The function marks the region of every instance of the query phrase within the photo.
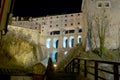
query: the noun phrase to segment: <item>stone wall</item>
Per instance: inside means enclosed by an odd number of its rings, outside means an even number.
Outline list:
[[[92,32],[94,36],[99,36],[98,35],[97,28],[99,26],[93,26],[93,25],[95,21],[95,17],[105,16],[106,15],[106,16],[108,19],[108,20],[106,23],[104,19],[105,25],[107,22],[107,26],[104,27],[108,27],[107,28],[105,32],[106,33],[105,38],[105,47],[109,49],[116,49],[120,47],[120,32],[119,34],[120,30],[120,16],[119,18],[120,10],[119,11],[120,6],[119,5],[120,1],[116,0],[83,0],[82,9],[84,18],[87,25],[83,27],[86,27],[86,35],[87,33],[88,28],[92,25],[93,27]],[[98,48],[99,46],[99,39],[96,39],[97,45]],[[105,14],[104,16],[102,12],[101,14],[101,12],[105,11],[104,14]],[[89,24],[91,21],[91,25]],[[99,37],[95,37],[97,38]],[[86,36],[87,38],[87,35]]]

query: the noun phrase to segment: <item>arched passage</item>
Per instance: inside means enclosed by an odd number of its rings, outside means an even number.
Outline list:
[[[46,43],[46,47],[49,48],[50,48],[50,44],[51,40],[50,38],[47,38]]]
[[[67,48],[68,38],[67,37],[63,37],[63,48]]]
[[[52,60],[53,62],[57,62],[57,59],[58,53],[55,49],[52,53]]]
[[[78,36],[77,38],[78,44],[81,43],[81,36]]]
[[[74,37],[72,36],[70,36],[69,41],[69,46],[71,49],[74,45]]]
[[[58,46],[59,40],[56,38],[54,38],[53,41],[53,46],[54,48],[58,48]]]

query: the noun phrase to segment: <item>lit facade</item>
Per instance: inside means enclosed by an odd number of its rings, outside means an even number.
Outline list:
[[[31,40],[34,42],[41,45],[42,51],[43,54],[47,54],[48,57],[52,57],[53,62],[57,62],[58,60],[58,55],[59,53],[63,53],[65,56],[69,50],[75,46],[77,45],[75,44],[80,44],[82,41],[82,35],[83,29],[82,25],[83,23],[81,19],[82,19],[82,13],[74,13],[72,14],[67,14],[59,15],[49,16],[33,18],[29,18],[29,20],[25,20],[25,18],[20,18],[16,17],[16,19],[14,16],[12,23],[13,26],[16,26],[21,27],[26,29],[30,29],[36,31],[37,31],[36,35],[34,35],[34,36],[38,35],[37,36],[35,40]],[[33,33],[29,34],[32,35],[32,34]]]

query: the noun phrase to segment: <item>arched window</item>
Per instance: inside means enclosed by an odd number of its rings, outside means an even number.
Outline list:
[[[80,42],[81,44],[81,36],[78,36],[77,40],[79,44]]]
[[[71,49],[74,45],[74,37],[72,36],[70,36],[69,41],[69,46]]]
[[[56,38],[54,38],[53,41],[53,46],[54,48],[58,48],[58,44],[59,40]]]
[[[68,38],[67,37],[63,37],[63,48],[67,48]]]
[[[46,41],[46,48],[50,48],[50,44],[51,40],[49,37]]]
[[[52,53],[52,60],[53,62],[57,62],[57,59],[58,53],[55,49]]]

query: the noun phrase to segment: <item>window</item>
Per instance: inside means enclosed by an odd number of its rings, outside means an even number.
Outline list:
[[[52,23],[52,21],[49,22]]]
[[[74,33],[76,31],[74,30],[69,30],[69,33]]]
[[[72,14],[71,16],[73,16]]]
[[[64,16],[67,17],[67,15]]]
[[[105,5],[105,7],[110,7],[110,3],[108,2],[106,2]]]
[[[65,31],[65,34],[68,34],[68,31]]]
[[[71,26],[73,26],[73,23],[71,23]]]
[[[52,25],[49,26],[52,27]]]
[[[37,27],[34,28],[37,29]]]
[[[55,26],[58,27],[58,24]]]
[[[78,32],[82,32],[82,29],[79,29]]]
[[[100,1],[98,4],[98,7],[102,7],[102,3]]]
[[[67,22],[66,18],[65,21],[66,22]]]
[[[49,18],[52,19],[52,17]]]
[[[80,22],[78,22],[78,25],[80,25]]]
[[[67,24],[64,25],[67,26]]]
[[[54,36],[56,34],[60,34],[60,31],[53,31]]]
[[[52,32],[50,32],[50,35],[52,35]]]
[[[55,18],[60,18],[58,16]]]
[[[77,15],[80,16],[80,14]]]

